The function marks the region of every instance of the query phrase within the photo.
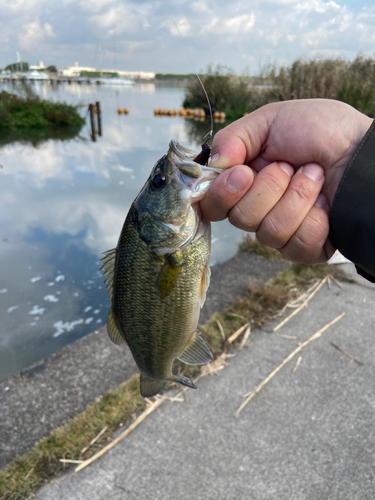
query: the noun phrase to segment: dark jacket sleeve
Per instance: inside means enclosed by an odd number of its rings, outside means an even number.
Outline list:
[[[333,244],[341,253],[355,264],[358,273],[370,281],[375,283],[375,119],[357,149],[350,162],[339,185],[333,201],[330,216],[330,237]]]

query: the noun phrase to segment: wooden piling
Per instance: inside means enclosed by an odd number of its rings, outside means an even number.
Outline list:
[[[91,127],[91,137],[93,142],[96,142],[95,120],[94,117],[95,112],[95,108],[93,104],[89,104],[90,119]]]
[[[98,101],[97,100],[96,105],[97,118],[98,130],[98,134],[101,138],[102,134],[102,128],[101,111],[100,102]]]

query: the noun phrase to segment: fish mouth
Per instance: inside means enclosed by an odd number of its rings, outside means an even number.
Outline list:
[[[181,173],[193,179],[198,179],[202,178],[202,181],[212,180],[220,173],[224,171],[222,169],[214,168],[199,164],[194,160],[198,157],[199,153],[184,147],[175,140],[173,139],[170,141],[168,155],[173,164],[181,171]]]

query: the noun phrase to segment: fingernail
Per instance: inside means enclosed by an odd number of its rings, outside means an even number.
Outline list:
[[[304,166],[301,169],[303,173],[304,174],[311,179],[316,182],[320,181],[323,177],[324,176],[324,172],[323,168],[316,164],[312,163]]]
[[[244,168],[235,168],[229,176],[226,183],[229,190],[235,193],[242,191],[248,184],[249,182],[249,177],[247,173]]]
[[[209,166],[213,166],[213,163],[217,161],[219,159],[220,155],[220,153],[215,153],[211,158],[209,165]]]
[[[294,171],[293,167],[289,164],[285,162],[278,162],[279,167],[291,178],[293,176],[294,172]]]
[[[316,201],[315,201],[314,205],[321,208],[325,209],[329,209],[329,204],[327,199],[325,195],[323,194],[319,194]]]

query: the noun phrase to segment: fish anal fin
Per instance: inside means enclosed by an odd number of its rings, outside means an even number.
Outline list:
[[[173,377],[175,382],[176,382],[182,385],[186,386],[190,388],[197,389],[197,386],[187,377],[180,375],[174,375]]]
[[[199,331],[197,330],[191,340],[188,344],[183,352],[179,355],[178,359],[184,363],[190,365],[204,365],[209,363],[213,358],[212,354],[210,350],[206,344],[201,336]]]
[[[103,253],[106,255],[100,260],[104,263],[100,269],[104,271],[106,287],[107,288],[110,300],[111,300],[113,292],[113,281],[115,265],[117,250],[115,248]]]
[[[146,377],[141,374],[140,377],[140,392],[143,397],[150,397],[154,396],[160,392],[165,386],[166,385],[166,381],[158,380],[154,380]]]
[[[181,251],[176,251],[168,257],[159,274],[157,281],[157,287],[159,292],[159,296],[161,300],[165,299],[173,290],[177,281],[179,275],[182,270],[184,263],[181,257]]]
[[[123,336],[119,330],[114,316],[113,310],[111,309],[108,316],[107,324],[107,328],[108,334],[110,338],[114,343],[118,345],[126,343],[126,342]]]
[[[202,308],[205,302],[206,298],[206,293],[209,286],[210,280],[211,270],[209,264],[210,263],[207,263],[202,274],[200,288],[200,307]]]

